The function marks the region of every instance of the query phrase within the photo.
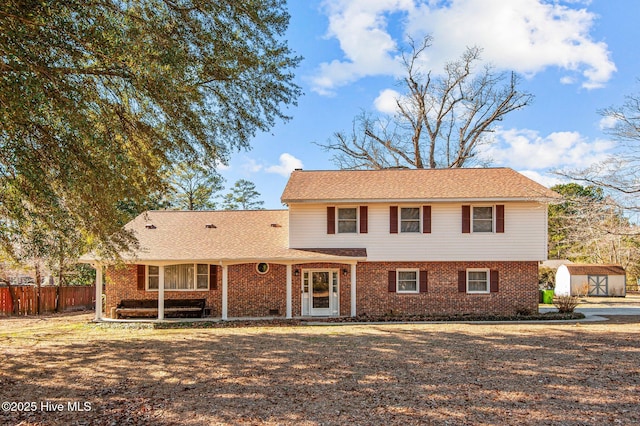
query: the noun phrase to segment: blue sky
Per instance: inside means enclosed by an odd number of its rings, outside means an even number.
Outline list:
[[[316,169],[336,169],[330,155],[312,142],[326,143],[336,131],[350,131],[353,118],[362,111],[385,111],[394,91],[399,89],[395,82],[398,75],[397,49],[409,35],[419,40],[426,33],[433,37],[428,67],[437,73],[445,62],[457,59],[467,46],[480,46],[484,60],[500,70],[518,72],[523,78],[520,88],[533,94],[535,98],[533,105],[512,113],[500,124],[494,145],[484,148],[481,155],[495,166],[511,167],[548,186],[561,182],[551,170],[584,168],[613,154],[620,148],[604,134],[607,124],[598,113],[599,109],[622,104],[625,95],[640,91],[640,49],[636,46],[640,36],[640,2],[635,0],[289,0],[290,25],[287,37],[291,48],[305,58],[296,72],[296,80],[305,93],[297,105],[286,110],[293,120],[277,124],[270,132],[258,135],[251,143],[253,150],[232,154],[228,166],[219,170],[230,187],[238,178],[254,181],[267,209],[282,208],[279,197],[293,168]]]

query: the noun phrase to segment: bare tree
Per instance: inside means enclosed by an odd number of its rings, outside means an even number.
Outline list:
[[[558,171],[559,175],[600,187],[612,194],[629,211],[640,212],[640,204],[638,204],[638,196],[640,192],[640,94],[634,94],[626,97],[624,104],[618,107],[610,107],[600,111],[601,115],[611,121],[613,126],[605,132],[619,143],[620,151],[588,169],[580,170]]]
[[[426,49],[431,45],[431,37],[426,37],[418,44],[409,40],[409,52],[401,55],[406,76],[398,81],[406,92],[395,100],[397,113],[391,117],[374,115],[364,112],[354,119],[351,135],[335,132],[334,138],[325,144],[317,144],[327,150],[335,153],[333,159],[339,167],[349,169],[376,169],[392,167],[426,168],[463,167],[476,155],[478,146],[491,141],[490,136],[495,126],[507,114],[530,104],[534,96],[517,89],[519,78],[513,73],[498,73],[490,66],[484,66],[480,72],[475,72],[475,65],[480,59],[481,48],[468,48],[458,60],[446,64],[443,76],[434,76],[431,71],[424,72],[421,67]]]

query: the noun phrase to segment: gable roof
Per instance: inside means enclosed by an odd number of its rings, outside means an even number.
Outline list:
[[[410,201],[427,200],[431,201],[476,200],[528,200],[549,201],[559,198],[559,194],[543,186],[510,168],[459,168],[455,169],[400,169],[366,170],[308,171],[297,170],[293,172],[281,197],[282,203],[311,202],[343,202],[363,200],[374,201]]]
[[[564,265],[572,275],[626,275],[625,271],[623,267],[619,265],[609,264],[604,264],[600,265],[596,264],[568,264]]]
[[[254,211],[149,211],[140,215],[126,225],[125,229],[133,231],[139,243],[139,251],[122,255],[126,261],[143,263],[148,262],[199,262],[203,263],[224,262],[230,263],[289,261],[333,261],[347,258],[362,260],[366,258],[366,249],[288,249],[289,227],[288,210],[256,210]],[[84,260],[94,260],[86,256]]]

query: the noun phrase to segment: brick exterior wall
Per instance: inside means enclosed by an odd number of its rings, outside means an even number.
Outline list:
[[[111,308],[115,308],[119,304],[121,300],[157,300],[159,292],[155,291],[137,290],[137,265],[128,265],[124,267],[108,267],[105,274],[106,314],[110,316]],[[210,284],[210,291],[177,291],[165,290],[165,299],[206,299],[206,307],[212,309],[213,316],[220,316],[221,310],[221,287],[222,277],[221,267],[218,266],[217,281],[217,285]]]
[[[267,273],[263,274],[258,273],[256,264],[242,264],[228,266],[228,317],[253,317],[286,316],[286,265],[269,264],[269,269]],[[270,309],[278,312],[270,314]]]
[[[381,315],[390,313],[401,314],[444,314],[483,313],[511,315],[521,311],[537,311],[538,301],[538,262],[362,262],[357,265],[357,314]],[[286,316],[286,265],[270,264],[267,274],[258,274],[255,263],[228,266],[228,317],[249,317]],[[302,270],[307,269],[339,269],[340,316],[350,316],[351,293],[350,284],[351,265],[332,263],[315,263],[292,265],[292,312],[294,317],[301,315]],[[157,291],[137,291],[136,265],[131,265],[124,268],[108,268],[106,275],[106,314],[123,299],[146,299],[157,300]],[[499,292],[486,294],[470,294],[458,292],[458,272],[468,268],[486,268],[499,271]],[[401,294],[388,291],[388,272],[400,268],[411,268],[427,271],[428,288],[426,293],[412,294]],[[218,265],[217,284],[208,291],[175,291],[165,290],[165,299],[205,298],[207,307],[212,309],[213,316],[221,317],[222,283],[222,270]]]
[[[413,262],[364,262],[357,265],[357,315],[367,314],[376,315],[393,313],[398,314],[428,314],[432,315],[451,314],[501,314],[510,315],[522,311],[538,312],[538,262]],[[486,268],[499,271],[499,292],[486,294],[470,294],[458,292],[458,272],[468,268]],[[411,294],[392,293],[388,291],[388,272],[398,268],[413,268],[427,271],[428,279],[427,293]]]

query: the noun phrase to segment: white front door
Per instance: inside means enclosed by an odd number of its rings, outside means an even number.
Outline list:
[[[338,277],[339,275],[337,270],[303,270],[302,307],[302,316],[335,316],[339,314],[339,288]]]

